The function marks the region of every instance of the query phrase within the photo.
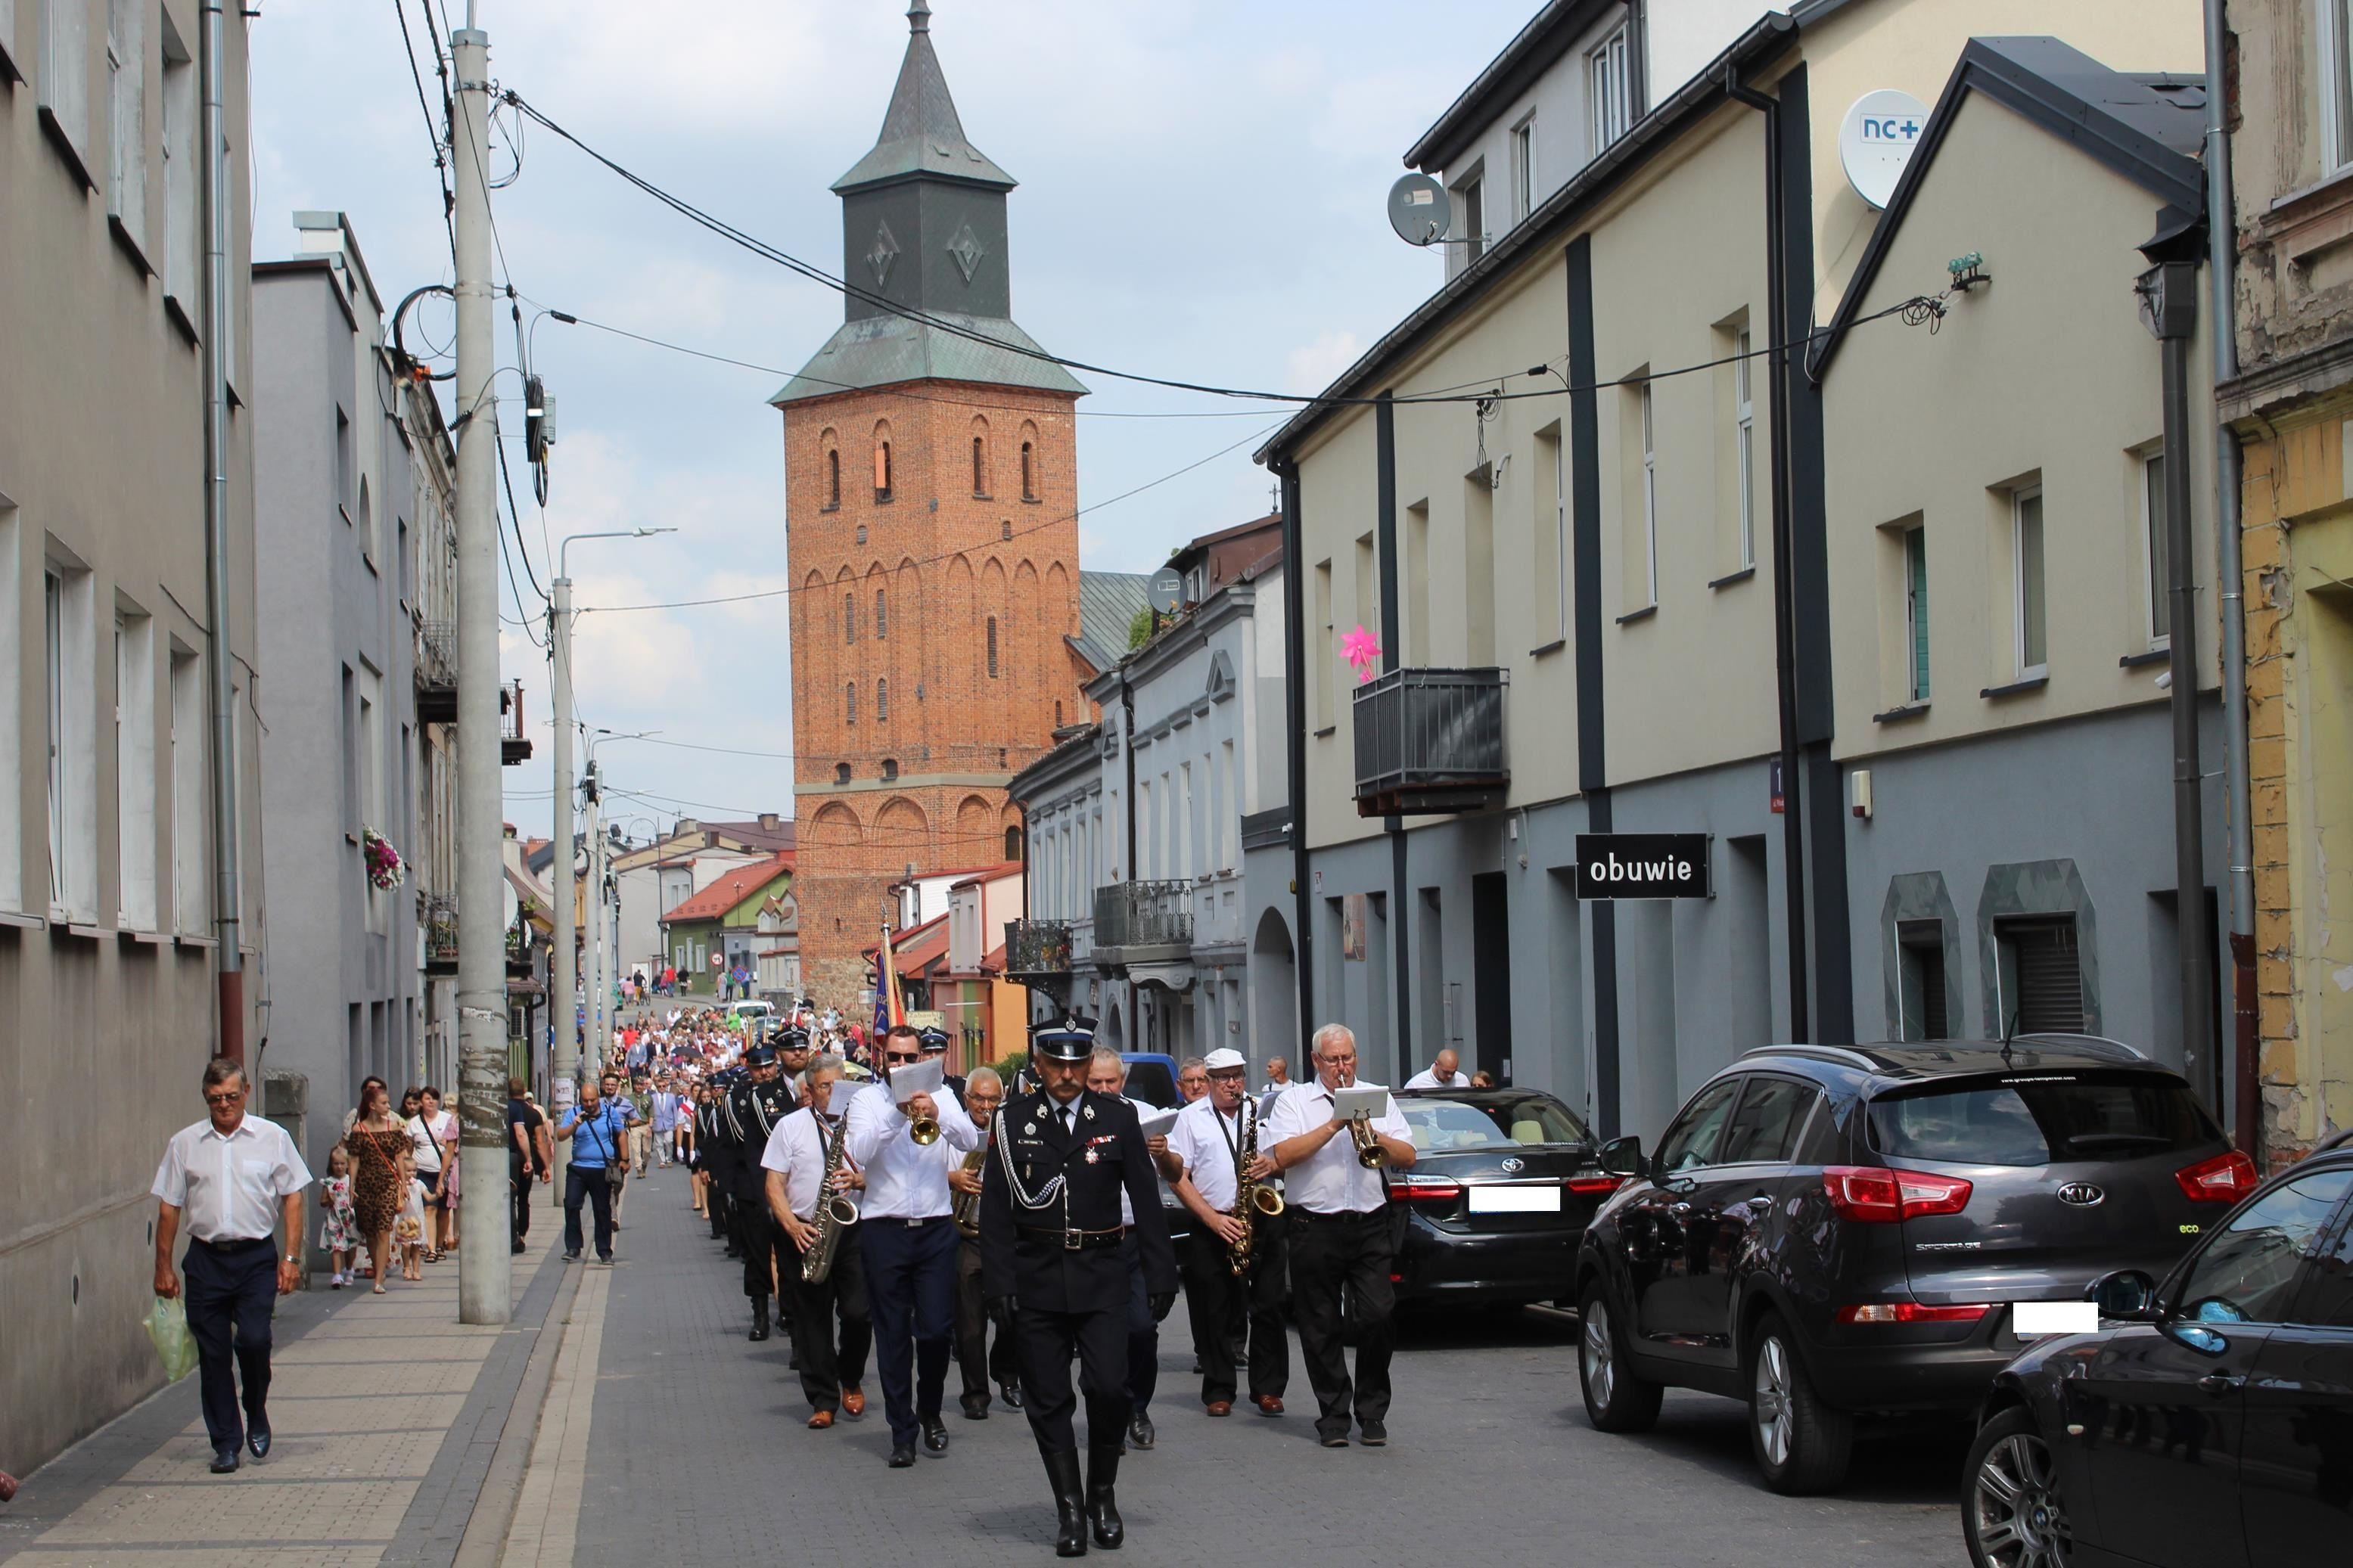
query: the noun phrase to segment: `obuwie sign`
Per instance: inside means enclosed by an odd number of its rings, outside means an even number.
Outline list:
[[[1577,834],[1577,896],[1583,900],[1703,899],[1710,897],[1710,836],[1705,834]]]

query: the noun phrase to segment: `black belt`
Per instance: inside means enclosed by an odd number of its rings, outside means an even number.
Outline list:
[[[1018,1235],[1033,1240],[1039,1245],[1073,1252],[1118,1246],[1126,1238],[1127,1228],[1124,1226],[1093,1231],[1029,1226],[1016,1226]]]
[[[1321,1224],[1362,1223],[1384,1217],[1386,1210],[1386,1205],[1383,1208],[1367,1211],[1346,1211],[1321,1212],[1291,1207],[1285,1211],[1288,1215],[1303,1220]]]
[[[861,1219],[863,1224],[901,1226],[911,1230],[947,1222],[953,1216],[943,1215],[916,1217],[896,1216],[883,1216]]]
[[[192,1244],[216,1254],[232,1255],[246,1253],[259,1247],[274,1247],[274,1237],[266,1236],[259,1237],[237,1237],[215,1241],[191,1236]]]

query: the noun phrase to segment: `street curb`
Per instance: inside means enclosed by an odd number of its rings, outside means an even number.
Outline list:
[[[571,1310],[586,1268],[583,1265],[564,1268],[555,1298],[540,1329],[499,1440],[483,1476],[474,1507],[452,1563],[452,1568],[494,1568],[503,1559],[507,1539],[520,1498],[522,1479],[533,1453],[558,1354],[571,1321]]]

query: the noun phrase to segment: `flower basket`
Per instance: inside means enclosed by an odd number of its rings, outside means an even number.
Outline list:
[[[398,853],[390,842],[371,827],[363,827],[361,842],[364,863],[370,884],[375,889],[387,891],[401,886],[405,880],[406,868]]]

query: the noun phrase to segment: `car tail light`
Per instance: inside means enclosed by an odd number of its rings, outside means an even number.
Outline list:
[[[1573,1175],[1563,1180],[1563,1186],[1569,1194],[1580,1195],[1607,1195],[1616,1191],[1624,1179],[1611,1174]]]
[[[2177,1182],[2189,1199],[2199,1202],[2234,1203],[2256,1187],[2259,1178],[2252,1159],[2243,1151],[2232,1150],[2175,1172]]]
[[[1933,1305],[1909,1301],[1845,1305],[1837,1310],[1835,1320],[1839,1324],[1858,1325],[1973,1321],[1980,1319],[1990,1310],[1990,1304],[1979,1303]]]
[[[1405,1202],[1424,1201],[1453,1201],[1461,1196],[1463,1189],[1461,1184],[1453,1180],[1435,1177],[1417,1177],[1407,1175],[1393,1181],[1390,1187],[1390,1195],[1393,1200]]]
[[[1895,1169],[1830,1166],[1824,1169],[1825,1191],[1836,1213],[1848,1220],[1862,1223],[1893,1223],[1926,1215],[1959,1214],[1967,1207],[1973,1184],[1964,1179]]]

